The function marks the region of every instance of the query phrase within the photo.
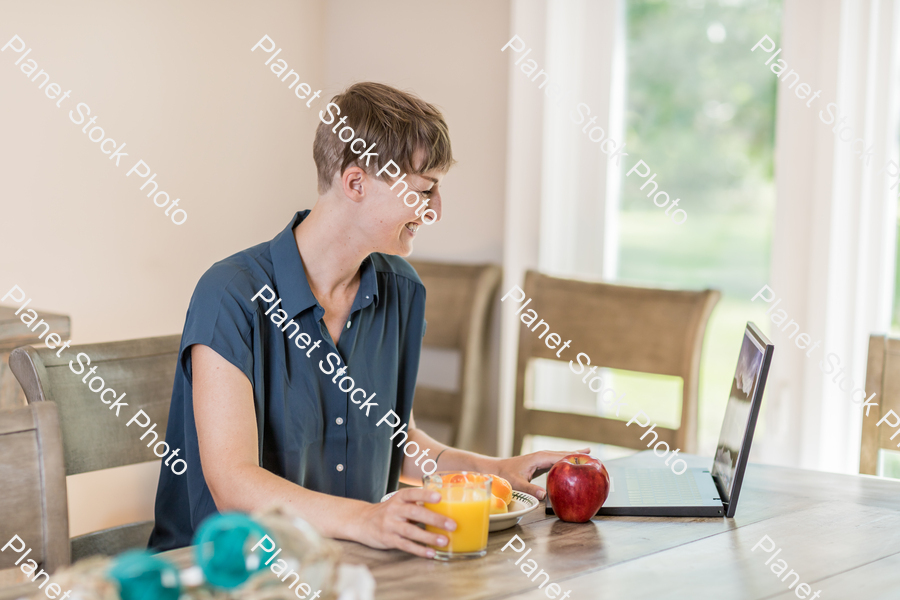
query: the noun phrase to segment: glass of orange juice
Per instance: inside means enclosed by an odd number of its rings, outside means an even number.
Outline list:
[[[456,521],[457,527],[455,531],[448,531],[426,524],[426,530],[446,536],[449,541],[447,546],[434,548],[436,552],[435,558],[439,560],[450,560],[483,557],[486,553],[489,524],[489,513],[492,477],[484,474],[461,471],[437,473],[424,477],[424,489],[441,493],[441,500],[437,503],[424,503],[424,507]]]

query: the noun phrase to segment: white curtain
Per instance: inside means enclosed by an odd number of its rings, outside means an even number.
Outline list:
[[[836,355],[857,387],[864,387],[868,335],[889,330],[896,240],[896,191],[882,169],[889,159],[899,162],[897,141],[898,97],[898,3],[892,0],[785,0],[781,57],[817,89],[822,89],[822,104],[809,108],[779,83],[776,142],[776,177],[777,195],[770,284],[790,316],[822,346],[813,351],[797,349],[787,335],[773,330],[776,351],[766,396],[765,433],[757,449],[762,462],[850,473],[858,472],[862,410],[833,382],[834,374],[825,375],[819,365],[828,354]],[[854,134],[849,143],[836,140],[833,128],[820,120],[818,112],[830,102],[836,102]],[[867,148],[874,144],[874,157],[866,167],[850,147],[855,137],[865,138]]]
[[[531,51],[519,65],[515,64],[522,53],[509,56],[510,72],[509,119],[503,291],[522,284],[525,270],[532,268],[565,275],[598,278],[615,276],[617,239],[618,191],[621,168],[612,166],[598,144],[590,141],[569,116],[580,101],[588,105],[598,124],[612,129],[605,134],[621,144],[624,140],[622,112],[624,72],[622,1],[554,0],[513,0],[510,37],[518,35]],[[519,326],[513,307],[501,305],[501,329],[500,417],[499,449],[510,452],[515,388],[516,348]],[[532,58],[565,94],[558,105],[551,101],[540,87],[543,77],[534,82],[521,69]],[[536,386],[553,388],[557,396],[572,383],[572,377],[543,376]]]

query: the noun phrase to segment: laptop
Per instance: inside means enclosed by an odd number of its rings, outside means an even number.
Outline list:
[[[662,458],[649,457],[646,468],[616,466],[615,461],[605,465],[611,477],[611,492],[597,515],[633,516],[733,517],[735,512],[774,347],[753,322],[747,322],[742,344],[713,463],[710,468],[689,468],[679,475],[675,474]],[[554,514],[548,502],[546,514]]]

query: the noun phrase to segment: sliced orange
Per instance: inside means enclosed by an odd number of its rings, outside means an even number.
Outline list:
[[[512,488],[510,483],[503,478],[493,474],[493,480],[491,490],[492,494],[504,501],[506,505],[510,504],[512,500]]]
[[[500,514],[507,513],[508,511],[507,503],[506,503],[500,498],[492,494],[491,499],[490,506],[490,510],[489,514]]]

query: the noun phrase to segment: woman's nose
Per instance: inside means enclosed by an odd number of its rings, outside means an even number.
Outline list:
[[[440,196],[436,195],[429,204],[429,208],[433,210],[437,216],[434,217],[434,222],[440,221],[442,213],[442,204]]]

